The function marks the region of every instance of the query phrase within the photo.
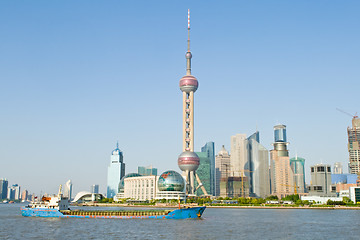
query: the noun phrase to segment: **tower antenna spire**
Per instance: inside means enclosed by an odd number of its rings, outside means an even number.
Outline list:
[[[191,61],[192,55],[190,49],[190,11],[188,8],[188,32],[187,49],[186,55],[187,63],[187,71],[186,75],[191,75]]]

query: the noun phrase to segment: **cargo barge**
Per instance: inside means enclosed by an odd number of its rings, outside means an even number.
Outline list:
[[[69,200],[63,197],[59,190],[58,196],[44,197],[38,202],[33,202],[26,206],[20,208],[23,217],[48,217],[71,218],[101,218],[105,219],[109,218],[120,219],[168,219],[176,219],[199,218],[201,217],[206,207],[204,206],[200,207],[182,208],[174,210],[162,210],[158,209],[140,210],[117,210],[113,211],[101,210],[69,210]]]

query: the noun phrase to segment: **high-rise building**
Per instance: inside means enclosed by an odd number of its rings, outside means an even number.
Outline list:
[[[206,153],[208,160],[209,158],[210,166],[210,185],[209,192],[207,192],[211,195],[215,195],[216,176],[215,169],[215,146],[214,142],[208,142],[201,148],[201,152]],[[201,166],[201,158],[200,160],[200,164]],[[200,168],[200,166],[198,167]]]
[[[108,167],[107,184],[107,198],[113,198],[118,192],[120,180],[124,177],[125,173],[125,165],[123,162],[123,154],[120,150],[118,144],[117,145],[116,149],[112,151],[111,159],[110,164]]]
[[[230,166],[231,176],[237,177],[241,177],[245,176],[245,174],[244,170],[249,171],[249,166],[247,152],[247,143],[246,134],[236,134],[235,136],[231,136],[231,146],[230,153],[231,151],[230,162]]]
[[[227,197],[227,184],[228,178],[230,175],[230,156],[228,152],[225,148],[223,144],[221,149],[218,153],[218,155],[216,155],[215,162],[216,175],[215,196]]]
[[[274,144],[273,142],[274,149],[270,151],[270,168],[271,190],[271,194],[277,195],[279,199],[288,195],[294,194],[294,180],[293,173],[290,166],[289,154],[287,148],[288,143],[286,137],[286,125],[275,125],[274,128]]]
[[[233,194],[230,194],[230,196],[234,196],[249,197],[250,195],[250,171],[251,173],[250,167],[248,147],[248,139],[246,138],[246,134],[236,134],[235,136],[231,136],[231,144],[230,167],[230,176],[233,177],[234,183],[236,182],[235,187],[240,181],[240,189],[233,188]],[[228,189],[231,189],[228,185]]]
[[[142,175],[143,176],[152,176],[152,175],[156,176],[157,174],[157,168],[153,168],[152,166],[143,167],[145,166],[139,166],[138,169],[138,174]]]
[[[63,196],[68,198],[70,201],[72,198],[72,191],[73,185],[71,181],[72,180],[68,180],[65,184],[63,188]]]
[[[0,179],[0,199],[6,199],[7,197],[8,186],[8,182],[7,179]]]
[[[297,156],[295,157],[290,159],[290,165],[293,172],[294,180],[294,190],[295,192],[295,188],[297,193],[304,193],[306,192],[305,185],[305,159]]]
[[[196,152],[200,160],[200,163],[196,173],[200,180],[202,184],[203,185],[199,187],[199,183],[195,182],[195,189],[199,189],[194,193],[198,196],[207,195],[211,194],[211,162],[207,152]]]
[[[7,198],[7,199],[12,200],[19,200],[21,196],[20,195],[20,186],[17,184],[15,184],[10,187],[8,187]]]
[[[352,128],[348,127],[347,129],[348,135],[348,141],[349,161],[349,173],[353,174],[357,174],[360,170],[360,119],[356,116],[354,116],[352,120]]]
[[[93,193],[99,193],[99,185],[95,184],[91,185],[91,187],[90,192]]]
[[[27,190],[23,190],[21,196],[21,200],[26,201],[28,198],[28,191]]]
[[[269,165],[269,151],[265,147],[260,144],[260,139],[258,130],[253,134],[247,138],[247,152],[248,158],[247,162],[249,163],[250,167],[250,171],[246,171],[245,175],[249,180],[249,188],[250,196],[255,197],[259,197],[264,198],[270,195],[270,188]]]
[[[333,174],[343,174],[343,172],[342,163],[338,162],[335,162],[334,165],[333,170]]]
[[[332,185],[331,172],[331,166],[326,164],[317,164],[310,167],[311,171],[311,184],[309,187],[309,195],[322,196],[334,196],[336,193],[336,186]]]
[[[178,160],[178,165],[180,169],[184,172],[186,180],[186,193],[194,196],[195,190],[194,184],[196,175],[196,171],[199,166],[199,158],[194,151],[194,94],[198,87],[198,82],[196,78],[191,74],[191,62],[192,54],[190,50],[190,13],[188,10],[188,34],[186,58],[186,75],[180,79],[180,89],[183,95],[183,136],[182,140],[183,144],[183,152],[179,155]]]

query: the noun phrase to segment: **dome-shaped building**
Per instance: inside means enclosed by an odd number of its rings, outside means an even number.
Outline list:
[[[118,190],[119,193],[124,192],[124,181],[126,178],[133,177],[138,177],[143,175],[136,173],[129,173],[127,174],[121,179],[119,183]]]
[[[161,191],[183,191],[185,186],[184,179],[180,174],[174,171],[170,170],[171,171],[167,171],[161,174],[158,181],[158,190]]]
[[[156,195],[156,199],[179,199],[184,200],[185,198],[185,181],[183,177],[177,172],[172,170],[168,170],[161,174],[157,182],[158,191],[157,191]]]

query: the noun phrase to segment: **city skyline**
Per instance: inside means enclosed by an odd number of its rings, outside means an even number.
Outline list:
[[[347,173],[348,154],[347,147],[347,127],[351,125],[351,118],[336,111],[336,106],[351,113],[360,111],[354,101],[349,101],[350,96],[356,96],[358,84],[357,58],[360,53],[358,45],[360,34],[355,31],[359,17],[356,10],[360,5],[356,0],[345,3],[312,2],[290,3],[282,1],[253,3],[229,1],[222,5],[211,2],[204,8],[202,4],[188,1],[177,3],[156,2],[137,5],[110,1],[105,5],[80,1],[76,3],[52,3],[41,1],[35,3],[1,2],[0,12],[2,39],[2,55],[0,59],[1,105],[4,117],[0,119],[3,134],[0,138],[0,177],[9,179],[32,192],[56,192],[60,184],[72,178],[75,193],[87,189],[90,183],[98,183],[102,192],[105,188],[109,153],[117,140],[126,160],[128,172],[135,172],[139,165],[154,165],[161,172],[171,169],[178,171],[177,158],[181,151],[181,104],[177,87],[184,68],[183,56],[186,49],[186,12],[189,7],[192,12],[192,46],[194,73],[201,81],[201,91],[197,92],[195,121],[196,137],[194,151],[198,151],[206,142],[214,141],[216,155],[223,145],[230,150],[230,136],[240,133],[249,135],[257,130],[261,133],[261,142],[267,149],[271,149],[274,125],[281,123],[287,126],[290,158],[298,155],[306,159],[306,181],[309,182],[309,167],[318,163],[332,164],[340,161]],[[274,111],[275,104],[282,104],[282,111]],[[163,101],[158,101],[155,92],[161,93]],[[79,169],[88,174],[78,175]],[[143,153],[152,153],[146,159]],[[155,100],[158,108],[152,107]]]

